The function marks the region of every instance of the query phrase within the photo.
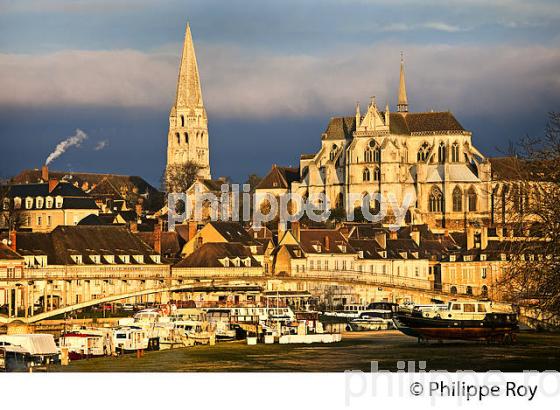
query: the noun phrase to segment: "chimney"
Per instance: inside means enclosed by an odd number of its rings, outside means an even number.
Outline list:
[[[48,167],[45,165],[43,165],[41,169],[41,178],[43,182],[45,182],[49,181],[49,174]]]
[[[325,251],[330,251],[330,237],[327,235],[325,235],[324,240],[324,245]]]
[[[411,230],[410,235],[411,239],[419,246],[420,246],[420,231],[416,230]]]
[[[475,246],[475,229],[472,227],[468,227],[467,230],[466,234],[467,238],[467,250],[470,250],[474,248]]]
[[[154,241],[154,248],[155,252],[161,255],[162,241],[161,243],[162,235],[162,230],[161,221],[158,220],[158,221],[154,227],[153,235]]]
[[[15,229],[11,229],[9,232],[9,247],[15,252],[17,252],[17,234]]]
[[[58,184],[58,180],[53,178],[48,180],[48,192],[50,193],[55,189]],[[47,170],[47,174],[48,176],[48,172]]]
[[[480,246],[482,250],[485,250],[487,248],[488,244],[488,228],[486,227],[482,227],[481,236],[481,242]]]
[[[389,236],[390,240],[394,240],[398,239],[398,236],[397,231],[393,231],[391,230],[389,234]]]
[[[189,221],[188,224],[188,241],[189,241],[194,238],[197,233],[198,229],[198,223],[195,221]]]
[[[139,232],[138,231],[138,225],[137,221],[130,221],[129,224],[129,228],[130,232],[135,233]]]
[[[292,234],[297,241],[298,242],[300,242],[300,222],[298,221],[292,221],[291,224],[291,230]]]

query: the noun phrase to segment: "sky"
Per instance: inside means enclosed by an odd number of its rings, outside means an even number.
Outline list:
[[[186,22],[190,21],[201,77],[203,97],[209,120],[210,156],[213,177],[226,176],[243,183],[249,174],[265,175],[273,164],[297,166],[300,154],[316,152],[330,116],[353,115],[358,100],[364,110],[372,95],[383,108],[386,103],[395,111],[401,50],[404,54],[410,111],[451,110],[465,128],[473,132],[473,143],[487,156],[505,155],[510,143],[526,135],[541,136],[549,111],[560,111],[560,3],[556,0],[419,0],[287,0],[279,1],[257,0],[0,0],[0,177],[9,177],[26,168],[39,168],[59,142],[81,130],[88,136],[51,162],[51,169],[140,175],[158,187],[165,162],[169,110],[174,100],[179,61]]]

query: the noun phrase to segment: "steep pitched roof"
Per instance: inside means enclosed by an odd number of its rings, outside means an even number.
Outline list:
[[[241,224],[237,222],[219,221],[212,221],[208,223],[227,241],[231,243],[233,242],[240,243],[246,245],[256,245],[261,243],[259,241],[251,237]]]
[[[50,233],[22,232],[17,232],[17,250],[23,255],[47,255],[48,263],[52,265],[74,265],[72,255],[117,255],[121,254],[150,256],[155,255],[155,251],[138,237],[124,227],[111,225],[103,226],[59,226]],[[84,258],[84,264],[88,259]]]
[[[355,253],[355,251],[344,237],[338,230],[330,229],[302,229],[300,232],[300,245],[305,253],[346,254]],[[345,251],[340,247],[346,247]]]
[[[0,260],[18,260],[23,259],[23,257],[17,253],[12,250],[11,248],[4,244],[0,242]]]
[[[174,257],[179,255],[184,244],[185,243],[177,232],[161,232],[161,251],[163,255],[170,255]],[[144,242],[153,248],[155,240],[153,231],[151,232],[137,232],[136,235]]]
[[[243,259],[250,258],[251,263],[250,264],[251,267],[257,267],[261,266],[252,256],[250,250],[242,244],[238,243],[206,243],[175,265],[176,268],[217,267],[225,267],[219,260],[226,258],[233,259],[238,258]]]
[[[98,207],[93,198],[92,198],[81,189],[67,182],[60,182],[49,193],[49,183],[16,184],[7,186],[8,194],[11,199],[18,197],[23,200],[27,197],[41,197],[45,198],[49,196],[54,198],[59,196],[63,198],[62,207],[57,209],[93,209],[97,211]],[[36,209],[37,203],[34,201],[31,209]],[[47,209],[45,203],[41,209]],[[24,203],[21,207],[25,207]],[[52,209],[55,209],[54,204]]]
[[[276,166],[278,165],[274,165],[269,172],[260,182],[256,187],[256,189],[273,189],[282,188],[286,189],[290,188],[292,182],[299,181],[299,168]]]
[[[391,134],[406,135],[429,133],[460,132],[466,131],[451,112],[434,112],[410,113],[391,112],[389,116],[389,126]],[[335,117],[330,119],[329,123],[323,137],[326,140],[330,140],[351,139],[353,133],[356,129],[355,117]],[[381,116],[384,117],[384,112],[380,112]]]

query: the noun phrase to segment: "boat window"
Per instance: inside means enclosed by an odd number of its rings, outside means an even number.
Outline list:
[[[484,304],[478,304],[478,312],[487,312],[486,307]]]
[[[464,304],[464,312],[475,312],[475,305],[473,304]]]
[[[119,339],[126,339],[126,337],[127,335],[123,333],[120,333],[116,335],[116,338]]]
[[[452,310],[456,311],[460,311],[461,309],[461,305],[459,304],[453,304],[452,306]]]

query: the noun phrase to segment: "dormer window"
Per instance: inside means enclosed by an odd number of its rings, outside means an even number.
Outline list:
[[[10,204],[10,199],[8,198],[4,198],[3,203],[3,210],[9,210]]]
[[[247,267],[251,267],[251,258],[245,258],[244,261],[244,266]]]
[[[294,255],[297,257],[301,257],[301,251],[299,249],[295,249],[294,251]]]
[[[404,259],[407,259],[407,252],[399,252],[400,256]]]
[[[133,255],[133,257],[136,263],[143,264],[144,262],[144,256],[142,255]]]
[[[382,258],[387,258],[387,252],[385,251],[380,251],[379,254],[380,254]]]
[[[44,198],[40,197],[37,197],[35,201],[36,203],[36,208],[41,209],[43,207],[44,203]]]
[[[464,257],[464,261],[468,262],[472,261],[472,255],[465,255]]]
[[[83,260],[82,255],[71,255],[71,259],[72,259],[74,263],[79,265],[83,264]]]
[[[101,264],[101,259],[100,255],[93,254],[89,255],[89,256],[93,263],[97,264]]]
[[[229,258],[226,257],[226,258],[221,259],[220,261],[224,267],[228,267],[230,266],[230,262]]]
[[[59,209],[62,208],[63,204],[63,197],[59,196],[58,195],[55,199],[55,207]]]
[[[115,263],[115,259],[114,255],[103,255],[104,258],[106,262],[110,264],[114,264]]]
[[[419,258],[419,252],[413,251],[415,252],[411,252],[412,256],[415,258]]]
[[[455,262],[456,260],[456,256],[454,255],[449,255],[449,261],[451,262]]]
[[[49,209],[53,207],[54,200],[53,197],[48,196],[45,200],[45,207]]]
[[[501,254],[500,255],[500,260],[502,261],[506,261],[507,259],[507,255],[503,253]]]
[[[363,250],[359,250],[361,251],[358,251],[358,258],[363,259],[364,257],[364,255]]]
[[[153,254],[155,255],[150,255],[151,258],[154,263],[159,264],[161,263],[161,256],[158,254]]]
[[[33,198],[29,197],[27,197],[25,201],[25,208],[27,209],[31,209],[33,206]]]
[[[481,254],[480,256],[480,260],[482,261],[486,261],[487,259],[487,255],[485,254]]]
[[[20,209],[21,207],[22,199],[19,197],[15,197],[14,200],[14,209]]]
[[[346,245],[340,245],[339,247],[342,253],[346,253],[347,249]]]
[[[130,255],[119,255],[119,257],[122,263],[127,264],[131,263],[130,262]]]
[[[316,244],[312,246],[314,247],[312,248],[314,248],[316,252],[320,253],[322,250],[322,248],[320,244]]]

